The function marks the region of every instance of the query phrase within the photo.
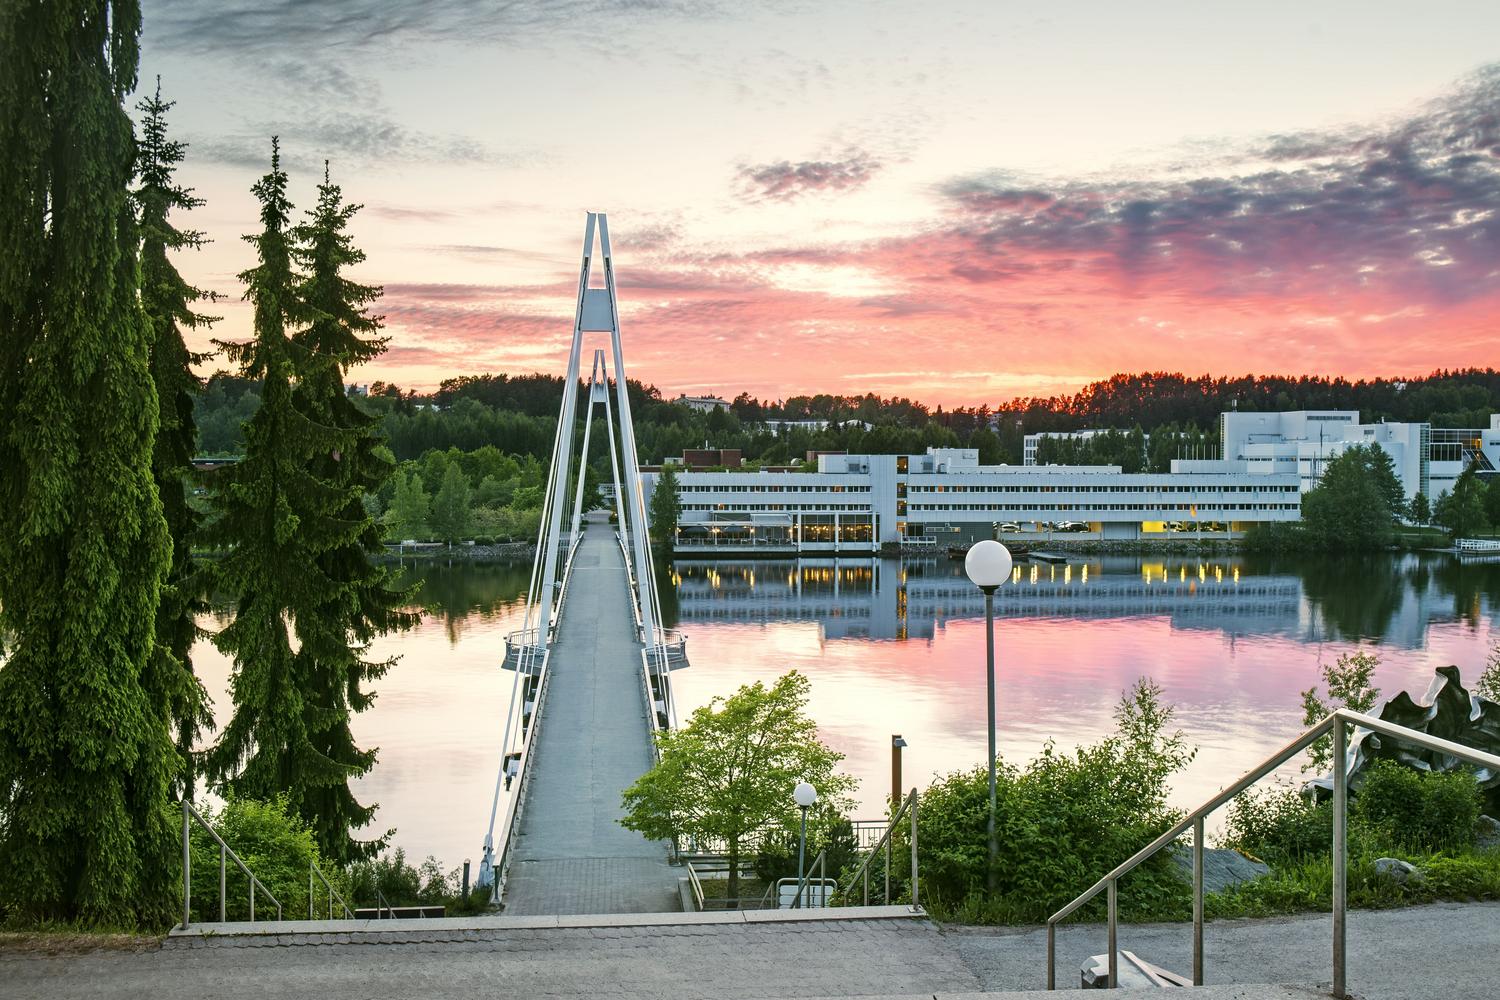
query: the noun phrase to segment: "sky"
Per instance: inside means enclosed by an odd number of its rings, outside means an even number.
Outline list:
[[[250,187],[269,168],[270,136],[278,135],[298,209],[311,207],[324,162],[360,211],[352,228],[368,259],[354,276],[382,286],[389,351],[351,376],[424,390],[460,374],[565,370],[586,210],[609,213],[628,375],[677,393],[780,398],[811,392],[898,395],[953,407],[1070,391],[1119,371],[1406,376],[1500,360],[1500,3],[1377,2],[887,2],[883,0],[423,0],[144,0],[142,89],[160,75],[174,133],[191,145],[178,177],[207,201],[184,221],[215,241],[178,259],[188,280],[226,296],[214,337],[246,339],[252,323],[236,274],[251,265],[258,211]]]

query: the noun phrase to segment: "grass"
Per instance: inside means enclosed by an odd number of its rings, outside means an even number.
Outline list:
[[[160,947],[162,936],[136,931],[105,928],[89,928],[75,922],[49,922],[23,926],[11,920],[0,925],[0,953],[11,952],[51,955],[70,955],[99,950],[140,952],[154,950]]]
[[[1500,847],[1429,854],[1414,854],[1398,851],[1351,858],[1348,873],[1348,901],[1351,909],[1384,909],[1434,902],[1500,900]],[[1272,869],[1270,874],[1205,897],[1205,914],[1210,919],[1260,918],[1332,910],[1332,860],[1324,855]],[[937,920],[958,924],[1010,926],[1035,924],[1036,916],[1028,900],[986,899],[980,893],[954,902],[924,895],[923,903]],[[1191,919],[1190,885],[1184,880],[1178,892],[1159,892],[1152,899],[1131,893],[1129,877],[1121,881],[1119,901],[1121,923],[1169,923]],[[1375,871],[1375,858],[1388,856],[1411,862],[1422,874],[1422,879],[1400,883]],[[1093,923],[1103,919],[1102,893],[1094,903],[1081,909],[1074,920]]]

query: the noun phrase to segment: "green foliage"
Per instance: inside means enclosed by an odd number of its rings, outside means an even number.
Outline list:
[[[430,517],[433,530],[438,539],[451,543],[466,537],[471,526],[470,493],[468,478],[457,463],[447,465],[437,495],[433,500]]]
[[[388,521],[396,539],[420,539],[426,534],[429,518],[429,499],[425,491],[421,475],[415,472],[410,473],[400,470],[395,474],[395,491],[389,514]]]
[[[347,877],[320,854],[312,831],[289,807],[283,796],[266,801],[230,798],[219,812],[204,804],[198,811],[281,905],[284,919],[307,918],[310,863],[314,864],[352,907]],[[220,848],[209,834],[194,822],[190,834],[193,920],[218,921]],[[242,871],[228,858],[226,869],[225,915],[228,920],[244,920],[249,918],[249,881]],[[275,905],[258,889],[256,895],[256,919],[275,919]],[[328,895],[321,881],[314,880],[313,898],[316,913],[326,914]]]
[[[1010,922],[1042,920],[1167,828],[1178,815],[1166,807],[1167,779],[1187,765],[1195,754],[1180,731],[1169,731],[1173,709],[1162,703],[1160,688],[1144,678],[1123,696],[1116,710],[1117,732],[1097,744],[1064,755],[1048,744],[1039,758],[1022,768],[1002,763],[997,774],[997,828],[999,848],[993,897],[987,893],[988,768],[981,766],[941,778],[924,793],[918,816],[924,895],[939,913],[971,920]],[[1164,852],[1132,874],[1121,897],[1122,911],[1131,914],[1178,912],[1187,902],[1186,890]]]
[[[463,895],[461,867],[444,873],[435,857],[429,856],[417,867],[409,863],[402,847],[374,859],[355,862],[348,869],[351,907],[368,908],[387,905],[394,907],[443,905],[447,916],[481,913],[490,908],[490,889],[471,886],[468,896]]]
[[[184,156],[185,144],[167,138],[166,115],[174,103],[161,100],[159,77],[155,94],[137,104],[144,115],[137,159],[140,184],[133,194],[139,211],[141,236],[141,302],[150,333],[151,371],[158,401],[158,430],[153,452],[152,471],[172,542],[172,565],[161,591],[156,617],[158,673],[169,685],[161,694],[168,704],[178,751],[184,763],[180,785],[186,798],[193,797],[194,753],[201,732],[214,726],[207,693],[192,672],[190,649],[199,634],[195,618],[208,608],[202,594],[203,582],[193,563],[192,548],[201,517],[188,501],[192,458],[198,445],[193,406],[203,386],[191,367],[209,357],[188,351],[182,332],[210,326],[218,319],[193,311],[194,304],[217,296],[186,283],[168,256],[172,251],[201,248],[208,240],[199,232],[177,228],[169,217],[174,210],[186,212],[204,203],[175,182],[174,175]]]
[[[1493,647],[1486,660],[1486,665],[1474,688],[1474,692],[1480,696],[1494,702],[1500,703],[1500,641]]]
[[[671,554],[675,542],[682,506],[678,493],[678,480],[674,467],[667,466],[662,469],[649,500],[649,533],[660,554]]]
[[[1352,815],[1366,826],[1373,841],[1384,846],[1419,851],[1441,851],[1473,845],[1482,802],[1480,789],[1472,774],[1464,770],[1445,772],[1424,772],[1387,760],[1377,760],[1364,774],[1353,802]]]
[[[730,866],[729,896],[738,896],[738,868],[743,845],[764,831],[794,828],[800,817],[790,793],[800,780],[813,784],[830,815],[846,812],[854,779],[833,770],[843,756],[820,742],[815,723],[805,712],[810,686],[806,676],[791,670],[768,688],[758,681],[696,709],[681,729],[656,734],[660,761],[623,793],[624,826],[654,839],[689,838],[725,842]]]
[[[1310,728],[1341,707],[1366,714],[1373,708],[1379,696],[1379,689],[1373,685],[1373,675],[1380,662],[1379,654],[1360,651],[1350,654],[1341,654],[1333,665],[1319,665],[1326,688],[1326,698],[1314,687],[1302,692],[1303,725]],[[1320,738],[1309,749],[1310,761],[1302,770],[1328,771],[1332,765],[1332,735]]]
[[[122,98],[136,87],[140,9],[134,0],[72,5],[19,0],[0,8],[0,423],[0,628],[10,636],[0,679],[0,896],[17,919],[109,926],[158,925],[171,918],[177,862],[167,797],[180,763],[170,736],[172,665],[157,650],[155,616],[173,554],[151,465],[160,408],[149,365],[152,334],[139,300],[138,227],[128,193],[136,144]]]
[[[1223,844],[1277,866],[1284,862],[1329,855],[1332,835],[1332,810],[1330,804],[1317,805],[1293,787],[1281,786],[1261,792],[1250,789],[1229,802]]]
[[[825,852],[823,869],[829,878],[837,878],[859,861],[858,844],[851,821],[821,801],[809,813],[805,863],[811,878],[811,867],[821,852]],[[770,831],[762,839],[755,854],[754,867],[757,879],[766,886],[781,879],[798,877],[798,858],[800,842],[800,826]]]
[[[1422,877],[1400,883],[1378,872],[1373,864],[1377,854],[1351,856],[1348,868],[1348,904],[1353,909],[1375,909],[1446,900],[1500,900],[1500,850],[1426,856],[1391,854],[1416,865]],[[1332,863],[1327,854],[1276,867],[1270,874],[1205,897],[1205,910],[1210,919],[1261,917],[1331,909]]]
[[[1432,516],[1430,503],[1426,495],[1419,491],[1412,499],[1409,510],[1409,518],[1414,524],[1423,525],[1430,523]]]
[[[384,672],[389,663],[366,661],[361,654],[373,636],[406,620],[395,608],[406,596],[389,588],[385,571],[371,565],[369,556],[381,543],[362,501],[367,488],[376,488],[388,470],[368,419],[344,405],[341,371],[379,345],[366,337],[376,326],[363,307],[377,292],[342,280],[338,269],[358,259],[339,229],[354,209],[341,207],[337,188],[325,182],[310,226],[292,231],[285,173],[273,139],[271,171],[254,187],[262,206],[262,232],[246,239],[257,247],[258,264],[241,275],[254,306],[255,340],[223,347],[245,377],[261,381],[261,404],[245,429],[244,459],[215,473],[213,500],[220,514],[208,538],[224,551],[215,565],[216,583],[237,602],[235,620],[214,636],[214,643],[234,660],[230,686],[236,711],[207,758],[210,771],[240,797],[265,799],[284,794],[289,807],[311,826],[324,853],[341,861],[378,848],[383,841],[355,842],[349,832],[368,823],[373,810],[355,802],[347,783],[373,766],[374,751],[355,748],[348,727],[348,714],[368,707],[372,697],[361,686]],[[293,268],[297,258],[307,263],[306,274]]]
[[[1487,512],[1486,497],[1489,488],[1478,477],[1475,464],[1471,466],[1456,478],[1452,492],[1446,491],[1439,496],[1433,512],[1433,520],[1448,531],[1451,538],[1457,539],[1472,536],[1487,529],[1490,523]]]
[[[1316,547],[1327,551],[1348,552],[1368,551],[1390,546],[1394,537],[1394,519],[1400,511],[1392,509],[1393,495],[1399,499],[1401,487],[1388,467],[1389,459],[1379,447],[1357,445],[1347,449],[1327,462],[1317,485],[1302,497],[1302,517],[1307,539]]]

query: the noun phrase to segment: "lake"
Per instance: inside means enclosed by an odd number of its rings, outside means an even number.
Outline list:
[[[1032,758],[1049,738],[1065,749],[1111,732],[1113,705],[1139,676],[1159,683],[1199,756],[1174,784],[1174,804],[1192,806],[1294,736],[1301,728],[1300,692],[1319,682],[1319,665],[1357,648],[1373,649],[1383,657],[1375,679],[1385,699],[1403,689],[1424,693],[1437,666],[1456,663],[1471,684],[1500,635],[1500,560],[1423,554],[1353,560],[1166,557],[1077,557],[1062,565],[1020,564],[1020,579],[997,591],[998,739],[1001,753],[1013,762]],[[680,715],[743,684],[800,669],[813,681],[811,709],[825,740],[846,755],[845,768],[859,779],[859,817],[879,816],[890,787],[890,735],[903,734],[905,785],[925,785],[933,775],[983,763],[986,745],[983,600],[955,560],[845,560],[677,562],[663,611],[687,635],[691,666],[672,675]],[[376,768],[357,786],[360,799],[381,804],[376,823],[417,859],[432,853],[448,868],[479,858],[494,788],[510,676],[499,669],[503,636],[520,625],[530,566],[407,564],[422,586],[423,613],[416,629],[377,641],[373,656],[400,655],[400,661],[377,685],[376,705],[354,721],[360,745],[380,747]],[[205,640],[193,655],[222,724],[230,710],[227,661]]]

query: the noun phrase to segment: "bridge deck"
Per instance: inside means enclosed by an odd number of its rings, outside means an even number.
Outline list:
[[[680,909],[676,871],[668,863],[668,847],[620,826],[622,791],[651,766],[648,726],[640,683],[641,664],[622,553],[604,516],[594,516],[575,555],[565,608],[549,660],[550,678],[517,842],[513,845],[504,895],[505,912],[513,914],[558,914],[662,912]]]

